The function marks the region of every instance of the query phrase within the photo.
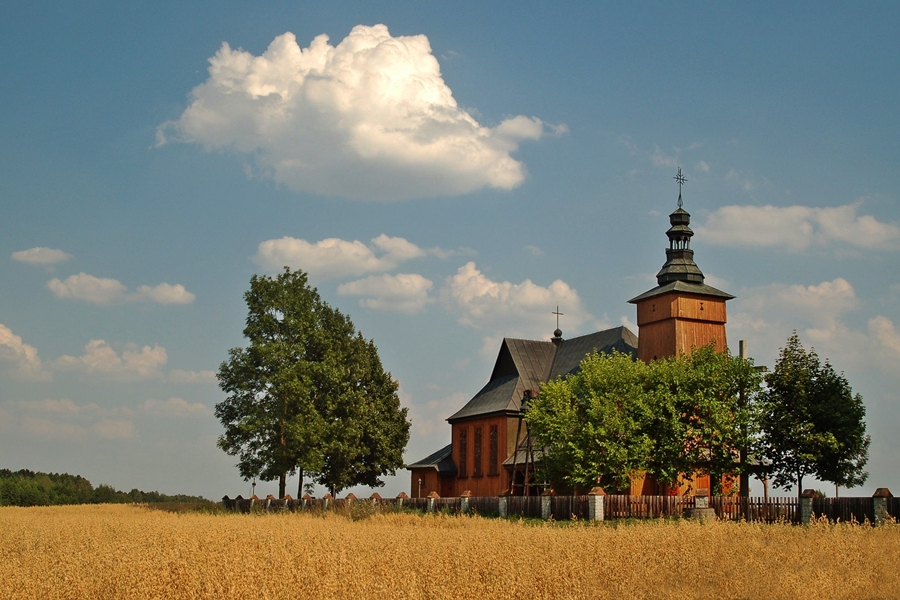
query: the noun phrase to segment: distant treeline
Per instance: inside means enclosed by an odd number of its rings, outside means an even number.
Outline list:
[[[168,495],[153,491],[149,492],[133,489],[129,492],[118,491],[111,486],[102,484],[95,488],[86,478],[77,475],[35,472],[25,469],[14,472],[8,469],[0,469],[0,506],[42,506],[76,504],[117,503],[210,502],[203,497],[178,494]]]

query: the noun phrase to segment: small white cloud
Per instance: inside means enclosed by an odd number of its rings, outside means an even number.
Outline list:
[[[30,249],[13,252],[11,258],[15,260],[31,264],[50,265],[65,261],[71,258],[71,255],[61,250],[44,247],[35,247]]]
[[[127,420],[111,419],[103,419],[92,425],[92,432],[99,438],[111,440],[126,440],[135,438],[137,435],[137,431],[133,423]]]
[[[700,161],[699,161],[695,167],[696,171],[701,171],[706,173],[710,172],[710,165],[704,161],[702,160]]]
[[[162,304],[191,304],[195,299],[195,295],[185,289],[183,285],[179,284],[173,285],[166,283],[162,283],[152,287],[144,285],[138,287],[137,293],[133,297],[134,301],[146,300]]]
[[[493,128],[483,126],[457,104],[424,35],[392,37],[385,25],[358,26],[336,46],[329,45],[327,35],[318,35],[307,48],[301,48],[292,32],[277,36],[260,57],[224,44],[210,60],[209,78],[190,92],[190,105],[177,120],[161,125],[156,134],[160,145],[172,140],[203,145],[206,150],[232,151],[253,156],[258,176],[271,178],[293,190],[360,199],[391,200],[462,194],[485,187],[511,189],[521,184],[527,174],[524,165],[510,156],[523,140],[540,139],[546,127],[537,117],[513,116]],[[557,135],[564,126],[552,128]]]
[[[127,288],[120,282],[114,279],[106,278],[99,278],[82,272],[71,276],[64,281],[54,278],[47,283],[48,287],[58,298],[79,300],[96,304],[109,304],[124,301]]]
[[[7,404],[8,410],[0,411],[5,417],[4,427],[9,430],[23,433],[29,437],[52,442],[67,441],[81,441],[91,437],[112,440],[127,440],[137,437],[137,431],[131,420],[119,418],[119,415],[131,415],[135,412],[127,407],[109,408],[102,408],[95,404],[77,405],[69,399],[45,399],[37,401],[21,401]]]
[[[757,184],[742,173],[732,168],[728,172],[725,177],[725,180],[740,187],[743,191],[749,192],[757,188]]]
[[[488,360],[495,359],[503,341],[504,335],[486,335],[482,337],[482,344],[478,354]],[[515,337],[515,335],[509,335],[508,337]]]
[[[667,155],[660,150],[659,146],[655,146],[653,154],[650,155],[650,159],[653,165],[659,167],[677,167],[679,163],[678,151],[673,155]]]
[[[450,434],[445,420],[463,406],[470,398],[464,394],[457,392],[439,400],[419,403],[413,403],[410,397],[404,393],[401,386],[400,394],[401,404],[409,408],[409,413],[408,417],[412,424],[412,434],[417,437],[429,440],[434,440],[435,436],[445,433]]]
[[[212,414],[212,410],[207,406],[201,403],[190,403],[179,397],[172,397],[164,401],[149,399],[144,402],[142,406],[144,412],[157,416],[170,417],[178,418],[179,417],[202,416]]]
[[[531,245],[527,245],[522,248],[529,253],[534,256],[541,256],[546,255],[544,251],[538,247]]]
[[[129,294],[125,285],[115,279],[109,278],[99,278],[82,272],[62,280],[54,278],[47,283],[48,287],[58,298],[79,300],[94,304],[105,305],[129,302],[151,301],[162,304],[187,304],[193,302],[195,298],[194,294],[189,292],[180,284],[173,285],[164,283],[151,287],[144,285],[140,286],[136,293]]]
[[[14,333],[4,325],[0,323],[0,366],[10,370],[12,374],[19,378],[27,380],[45,380],[50,379],[52,375],[44,366],[35,348],[23,342],[22,338]]]
[[[45,399],[34,401],[18,401],[17,406],[23,410],[29,412],[45,413],[63,415],[78,415],[88,413],[99,409],[98,405],[94,403],[81,406],[77,405],[70,399]]]
[[[824,208],[800,206],[776,207],[771,205],[759,206],[725,206],[713,212],[705,223],[695,228],[705,243],[743,247],[781,247],[793,251],[802,251],[812,247],[823,247],[837,243],[868,249],[893,250],[900,248],[900,228],[897,224],[880,222],[870,215],[857,215],[860,203]]]
[[[85,347],[85,353],[78,357],[65,355],[54,361],[54,368],[65,371],[73,371],[101,379],[120,381],[132,381],[163,378],[160,368],[167,362],[167,354],[164,348],[157,346],[147,346],[139,347],[135,344],[126,344],[120,354],[103,340],[91,340]]]
[[[216,383],[217,380],[215,372],[211,370],[193,371],[189,371],[177,369],[173,369],[168,374],[166,380],[171,383],[184,384],[201,384]]]
[[[577,291],[561,280],[556,280],[546,287],[539,286],[528,280],[518,284],[492,281],[477,269],[474,262],[470,262],[458,269],[456,274],[447,278],[446,285],[441,291],[441,301],[448,310],[458,315],[459,322],[475,329],[483,329],[509,336],[518,335],[541,335],[547,338],[556,326],[551,313],[558,304],[565,315],[560,324],[564,331],[575,332],[584,324],[595,320],[585,309]]]
[[[704,283],[721,290],[727,290],[730,286],[729,282],[724,279],[711,274],[704,274]]]
[[[384,252],[393,261],[397,263],[425,256],[427,252],[421,248],[403,238],[397,237],[391,237],[384,234],[383,234],[371,240],[372,244]]]
[[[874,338],[886,349],[892,354],[895,360],[900,359],[900,332],[897,331],[892,321],[886,317],[882,316],[878,316],[868,321],[868,328],[870,336]]]
[[[371,240],[371,247],[357,240],[348,241],[337,238],[330,238],[314,243],[301,239],[289,237],[264,241],[259,246],[253,261],[267,269],[279,269],[285,266],[302,269],[313,278],[320,279],[356,276],[368,273],[394,270],[403,262],[429,255],[443,258],[454,253],[437,248],[424,249],[400,237],[391,237],[383,234]]]
[[[19,424],[23,431],[29,436],[48,441],[58,441],[62,440],[71,441],[85,438],[88,434],[87,429],[78,423],[62,422],[50,419],[28,415],[23,415],[20,420]]]
[[[337,291],[339,295],[352,296],[367,296],[360,300],[360,306],[376,310],[401,312],[406,313],[418,313],[424,310],[425,306],[433,301],[428,295],[433,285],[432,281],[418,274],[402,274],[394,275],[384,274],[338,285]]]

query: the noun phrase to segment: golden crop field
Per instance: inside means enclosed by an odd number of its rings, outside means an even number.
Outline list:
[[[0,509],[0,599],[138,599],[239,598],[248,599],[355,598],[794,598],[900,598],[900,524],[876,527],[816,523],[808,527],[718,522],[664,521],[616,525],[537,525],[474,517],[386,514],[355,521],[339,515],[279,514],[259,515],[171,513],[124,505]]]

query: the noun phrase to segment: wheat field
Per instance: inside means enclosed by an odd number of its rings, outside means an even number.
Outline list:
[[[0,509],[0,597],[4,599],[151,599],[235,598],[262,599],[325,597],[449,598],[871,598],[900,598],[900,526],[893,524],[877,527],[816,523],[807,527],[720,522],[706,523],[667,521],[611,525],[530,524],[466,516],[383,514],[355,521],[340,515],[278,514],[259,515],[172,513],[122,505]]]

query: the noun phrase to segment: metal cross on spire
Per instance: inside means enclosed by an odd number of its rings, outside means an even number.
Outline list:
[[[557,304],[556,310],[551,313],[552,314],[556,315],[556,321],[557,329],[559,329],[559,318],[560,316],[564,316],[564,313],[559,312],[559,307]]]
[[[682,174],[681,168],[679,166],[677,174],[674,178],[679,185],[679,195],[677,204],[678,208],[682,208],[682,193],[681,195],[682,186],[687,180]]]

